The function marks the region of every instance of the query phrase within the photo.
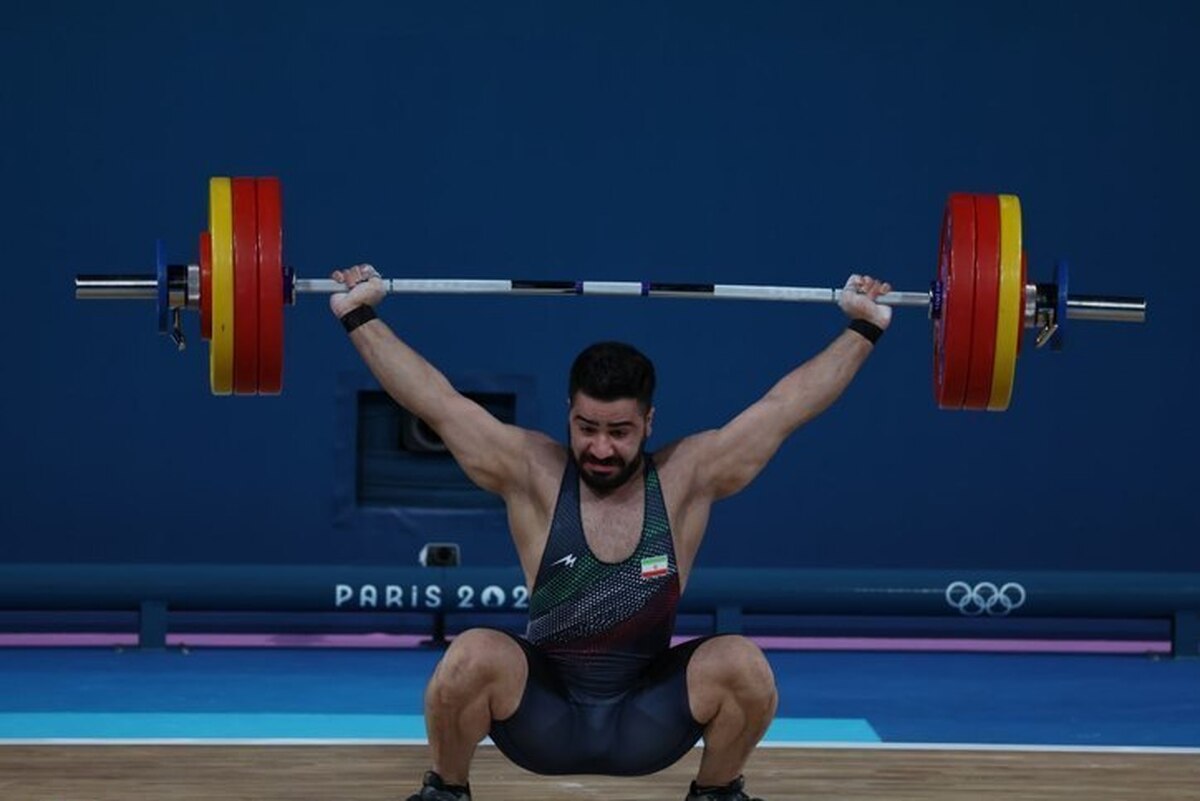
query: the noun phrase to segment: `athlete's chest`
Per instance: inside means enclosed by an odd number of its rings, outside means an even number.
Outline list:
[[[628,558],[635,550],[641,538],[644,522],[645,502],[643,490],[621,499],[607,498],[593,499],[581,498],[580,505],[581,520],[585,539],[590,549],[597,558],[606,562],[617,562]]]

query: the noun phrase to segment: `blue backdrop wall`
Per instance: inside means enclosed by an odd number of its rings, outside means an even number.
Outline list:
[[[501,512],[353,512],[344,489],[353,483],[351,391],[370,382],[321,297],[288,310],[285,393],[281,398],[210,398],[206,352],[190,319],[191,348],[181,355],[154,333],[152,304],[76,303],[71,290],[75,272],[151,272],[155,237],[166,240],[171,261],[195,261],[209,175],[279,175],[284,183],[286,260],[306,278],[367,259],[389,276],[595,278],[835,285],[852,270],[872,271],[907,289],[924,289],[933,273],[942,205],[949,191],[1013,191],[1022,197],[1031,274],[1048,281],[1055,256],[1071,257],[1078,292],[1147,295],[1151,318],[1145,326],[1077,324],[1065,353],[1023,351],[1012,410],[1004,414],[939,413],[931,402],[929,328],[921,312],[904,311],[843,401],[791,440],[753,487],[715,509],[701,565],[1196,570],[1200,564],[1195,478],[1195,265],[1200,9],[1194,2],[965,4],[954,2],[527,3],[253,2],[91,4],[54,1],[8,7],[0,24],[0,226],[4,275],[1,526],[4,561],[412,562],[421,542],[453,537],[475,565],[512,561]],[[839,331],[836,308],[661,300],[390,298],[382,312],[396,330],[450,375],[503,375],[524,383],[523,420],[552,433],[565,428],[565,374],[574,352],[592,340],[617,337],[641,345],[659,364],[657,444],[726,421]]]

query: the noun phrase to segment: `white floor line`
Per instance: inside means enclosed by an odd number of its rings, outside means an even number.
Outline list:
[[[1185,755],[1200,755],[1200,747],[1112,746],[1003,744],[843,742],[842,742],[763,742],[759,748],[789,748],[799,750],[837,749],[842,750],[883,750],[1093,753]],[[428,744],[425,739],[269,739],[227,738],[102,739],[70,738],[47,738],[43,739],[0,739],[0,746],[284,746],[422,746]],[[493,746],[487,738],[480,745]]]

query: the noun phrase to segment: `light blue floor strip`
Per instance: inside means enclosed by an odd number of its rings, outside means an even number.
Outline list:
[[[768,742],[834,742],[857,743],[880,742],[880,738],[867,720],[863,719],[776,718],[769,728],[764,740]]]
[[[425,737],[423,718],[416,715],[310,714],[136,713],[27,713],[0,715],[0,738],[91,739],[154,739],[158,738],[219,739],[311,739],[401,739]]]
[[[350,740],[425,741],[425,726],[421,715],[217,713],[65,713],[18,713],[0,714],[0,740],[152,740],[156,739],[321,740]],[[778,718],[774,721],[766,736],[767,741],[864,743],[881,741],[867,721],[859,719]]]

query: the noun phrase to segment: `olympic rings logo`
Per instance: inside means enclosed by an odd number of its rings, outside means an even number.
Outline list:
[[[966,616],[978,616],[984,614],[991,616],[1006,616],[1023,605],[1027,596],[1025,588],[1017,582],[1009,582],[999,586],[991,582],[982,582],[972,585],[963,581],[954,581],[945,589],[945,598],[948,604]]]

